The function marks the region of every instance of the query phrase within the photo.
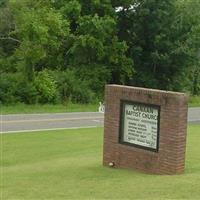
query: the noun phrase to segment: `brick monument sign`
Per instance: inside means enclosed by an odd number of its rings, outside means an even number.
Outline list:
[[[106,166],[110,166],[118,168],[133,168],[147,173],[158,174],[179,174],[184,172],[186,142],[187,120],[187,96],[182,93],[126,86],[114,85],[107,85],[105,93],[105,104],[104,135],[104,141],[103,164]]]

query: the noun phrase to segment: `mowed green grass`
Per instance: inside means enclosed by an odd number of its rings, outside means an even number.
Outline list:
[[[98,111],[99,104],[98,103],[88,104],[75,104],[70,102],[65,105],[61,104],[54,104],[56,105],[50,104],[42,104],[44,105],[39,104],[29,105],[20,103],[11,105],[0,105],[0,114],[22,114],[41,113],[57,113],[76,112],[94,112]],[[200,107],[200,96],[190,96],[189,101],[189,107]]]
[[[102,128],[55,131],[31,133],[9,134],[1,135],[2,144],[1,148],[3,156],[1,164],[2,166],[2,180],[1,184],[2,200],[11,199],[28,200],[32,199],[36,200],[53,199],[51,200],[72,199],[153,199],[200,199],[200,125],[189,125],[188,132],[186,166],[185,174],[169,176],[167,175],[148,175],[134,170],[118,169],[113,169],[102,166],[102,154],[103,132]]]
[[[92,111],[90,112],[97,111],[98,111],[98,103],[96,104],[76,104],[69,102],[69,103],[65,105],[61,104],[54,104],[56,105],[50,104],[42,104],[44,105],[39,104],[29,105],[23,104],[5,105],[0,105],[0,113],[3,114],[22,114],[41,113],[56,113],[75,112],[83,112],[88,111],[86,112]]]
[[[189,106],[192,107],[200,107],[200,96],[190,96],[189,99]]]

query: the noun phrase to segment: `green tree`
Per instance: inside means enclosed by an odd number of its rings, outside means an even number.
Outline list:
[[[193,59],[194,59],[193,48],[195,44],[195,41],[190,39],[191,30],[186,28],[186,24],[183,25],[179,20],[179,16],[181,11],[177,9],[176,2],[175,0],[167,0],[163,1],[157,0],[137,0],[133,1],[124,1],[124,6],[118,14],[119,18],[119,36],[121,40],[125,40],[129,47],[128,55],[134,60],[136,72],[130,83],[134,85],[164,89],[177,90],[182,90],[185,84],[184,80]],[[192,21],[189,21],[189,27],[192,27]]]
[[[16,48],[18,48],[20,42],[19,42],[18,38],[13,37],[11,33],[15,30],[15,26],[16,26],[13,14],[11,10],[8,6],[8,3],[5,1],[4,0],[0,6],[0,72],[15,72],[16,70],[13,66],[11,69],[12,61],[13,61],[12,56],[14,53]]]
[[[177,6],[177,15],[178,15],[177,19],[178,23],[177,22],[180,31],[182,35],[186,38],[185,42],[188,46],[191,57],[188,69],[186,74],[185,77],[188,81],[186,86],[191,92],[191,94],[196,95],[200,94],[200,11],[199,13],[200,7],[200,1],[188,1],[184,0],[182,1],[177,1],[176,8]]]
[[[107,68],[110,72],[112,76],[111,82],[116,83],[125,83],[126,79],[129,79],[133,72],[133,62],[128,58],[127,58],[125,54],[127,50],[127,46],[125,42],[120,42],[116,36],[117,32],[116,27],[116,22],[113,17],[107,16],[101,17],[97,15],[92,16],[90,15],[86,15],[80,17],[78,21],[78,25],[73,37],[74,42],[71,47],[67,52],[69,59],[70,65],[82,67],[91,66],[95,67],[100,65],[107,66]]]
[[[18,36],[20,43],[19,47],[15,51],[16,62],[19,66],[19,70],[24,70],[26,79],[30,81],[34,79],[34,70],[40,70],[46,67],[53,67],[51,68],[59,67],[60,61],[60,48],[62,47],[63,41],[69,34],[69,23],[63,19],[62,15],[52,8],[47,0],[47,4],[43,1],[33,1],[28,0],[19,2],[17,1],[12,1],[10,4],[13,13],[15,17],[16,25],[16,29],[11,33]]]

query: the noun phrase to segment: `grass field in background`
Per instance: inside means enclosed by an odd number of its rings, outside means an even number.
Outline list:
[[[31,133],[5,134],[1,135],[3,155],[1,171],[3,172],[1,190],[3,192],[3,200],[13,199],[28,200],[35,200],[50,199],[54,200],[77,199],[151,199],[199,199],[200,195],[200,158],[199,154],[200,150],[200,125],[189,125],[188,132],[186,166],[185,174],[169,176],[149,175],[132,170],[120,169],[113,169],[102,166],[102,145],[103,141],[102,128],[69,130]]]
[[[16,114],[21,113],[25,114],[30,113],[56,113],[75,112],[85,112],[85,111],[89,112],[98,111],[98,104],[78,104],[68,103],[67,105],[57,104],[58,105],[46,104],[42,105],[38,104],[34,105],[27,105],[23,104],[9,105],[8,106],[0,105],[0,110],[1,114]]]
[[[200,107],[200,96],[191,96],[189,99],[189,106],[194,107]]]
[[[38,113],[57,113],[76,112],[93,112],[98,111],[98,107],[99,107],[98,103],[96,104],[77,104],[69,103],[66,105],[59,104],[55,105],[50,104],[38,105],[40,104],[32,105],[19,104],[13,105],[4,106],[6,105],[0,105],[0,113],[3,114],[19,114]],[[194,96],[189,98],[189,106],[192,107],[200,107],[200,96]]]

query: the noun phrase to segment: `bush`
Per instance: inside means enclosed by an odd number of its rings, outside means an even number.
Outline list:
[[[39,71],[35,78],[34,83],[34,85],[38,93],[38,102],[41,103],[55,103],[57,98],[57,87],[56,82],[51,74],[48,70],[44,70],[40,72]]]
[[[3,104],[11,104],[17,102],[18,100],[15,94],[16,89],[17,75],[15,74],[16,75],[9,73],[3,73],[1,74],[0,83],[0,103]]]
[[[79,76],[82,81],[87,83],[88,87],[100,98],[102,98],[104,91],[105,84],[109,82],[111,80],[112,76],[108,66],[94,64],[92,65],[88,65],[86,66],[82,65],[76,68],[75,67],[77,76]]]
[[[96,101],[95,96],[95,95],[92,91],[88,86],[86,82],[85,84],[84,82],[79,80],[76,85],[74,85],[73,91],[71,99],[73,103],[85,103],[83,104],[94,102]]]
[[[18,83],[17,87],[16,96],[21,100],[19,101],[27,104],[33,104],[38,103],[38,93],[36,88],[33,82],[30,82],[22,81]]]
[[[94,91],[93,93],[89,84],[89,80],[80,80],[80,74],[77,74],[74,70],[70,69],[67,69],[67,70],[60,72],[54,72],[55,77],[57,84],[59,95],[62,102],[66,102],[71,101],[74,103],[87,103],[94,102],[95,100],[94,96],[95,98]]]
[[[24,74],[20,73],[5,73],[1,75],[0,84],[0,104],[9,104],[21,102],[26,104],[45,103],[54,103],[59,101],[63,103],[70,101],[74,103],[93,103],[97,101],[97,92],[95,91],[98,87],[100,89],[103,82],[104,82],[102,79],[102,83],[97,77],[92,83],[91,80],[92,72],[84,77],[82,72],[82,76],[73,70],[69,69],[64,71],[54,71],[44,70],[36,74],[34,81],[30,82],[22,78]]]
[[[57,71],[53,72],[55,79],[57,83],[57,90],[59,94],[60,99],[62,102],[66,102],[70,101],[72,93],[73,93],[74,84],[76,83],[77,77],[75,77],[75,75],[73,71],[69,70],[64,70],[66,71],[60,71],[62,72]]]
[[[37,98],[38,93],[34,84],[35,83],[29,82],[28,82],[22,79],[23,75],[20,73],[4,73],[1,75],[0,84],[0,103],[5,104],[14,104],[12,103],[22,102],[28,104],[32,104],[37,103]]]

